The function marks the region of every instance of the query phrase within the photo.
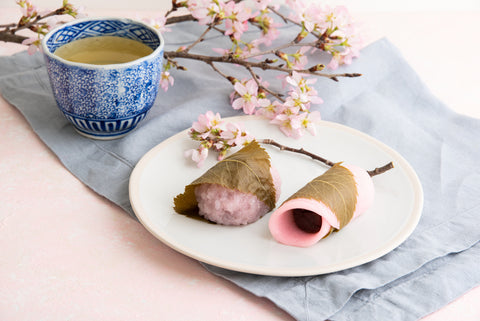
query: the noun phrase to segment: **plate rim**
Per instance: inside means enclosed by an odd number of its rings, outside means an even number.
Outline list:
[[[171,242],[152,228],[148,215],[142,215],[142,205],[137,201],[139,197],[139,182],[144,169],[155,155],[177,139],[188,132],[189,128],[176,133],[153,147],[141,157],[135,166],[129,178],[129,200],[132,208],[140,223],[153,235],[160,241],[175,251],[206,264],[234,271],[268,276],[293,277],[319,275],[346,270],[375,260],[387,254],[402,244],[414,231],[422,215],[424,199],[423,188],[416,172],[407,160],[397,151],[375,138],[359,130],[336,122],[321,120],[318,125],[332,127],[349,132],[374,144],[398,160],[407,175],[408,180],[412,183],[414,197],[411,217],[401,231],[392,239],[369,252],[357,257],[324,267],[316,267],[296,269],[277,267],[274,272],[269,268],[264,268],[248,264],[228,263],[223,260],[205,255],[201,255],[186,249]],[[244,115],[222,118],[226,122],[233,122],[262,119],[262,117],[253,115]]]

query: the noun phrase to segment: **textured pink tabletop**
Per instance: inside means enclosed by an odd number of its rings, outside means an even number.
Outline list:
[[[207,272],[199,263],[172,250],[153,237],[138,223],[130,218],[119,208],[96,194],[76,179],[38,138],[20,113],[0,97],[0,320],[263,320],[292,320],[289,316],[265,299],[259,298]],[[369,42],[385,35],[398,46],[405,56],[436,95],[448,105],[459,112],[480,118],[480,91],[478,55],[479,45],[472,41],[480,27],[480,13],[439,13],[359,14],[358,18],[363,21]],[[445,307],[424,319],[428,321],[453,320],[480,321],[480,286]],[[18,9],[0,9],[0,24],[12,22],[18,19]],[[19,46],[0,43],[0,55],[7,55],[23,49]],[[109,11],[109,15],[134,15],[131,13]],[[468,28],[457,28],[468,20]],[[105,14],[98,11],[93,14]]]

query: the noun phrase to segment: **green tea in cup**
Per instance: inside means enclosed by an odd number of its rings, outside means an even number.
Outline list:
[[[76,40],[60,47],[55,51],[55,55],[66,60],[74,62],[99,65],[118,64],[129,62],[146,56],[152,53],[153,49],[146,45],[138,41],[127,38],[116,36],[97,36]]]

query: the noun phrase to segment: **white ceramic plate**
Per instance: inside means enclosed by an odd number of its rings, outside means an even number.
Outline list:
[[[374,260],[396,248],[412,233],[420,218],[423,204],[422,187],[414,170],[402,156],[384,144],[361,132],[342,125],[325,121],[319,124],[316,137],[308,134],[297,140],[284,136],[276,126],[269,125],[267,121],[253,116],[243,116],[223,119],[230,122],[243,123],[246,129],[258,139],[269,138],[293,147],[301,147],[331,160],[348,162],[370,170],[392,161],[396,168],[373,178],[376,191],[374,204],[369,210],[342,229],[308,248],[291,247],[277,243],[271,236],[268,229],[269,213],[253,224],[241,227],[230,227],[211,224],[174,213],[173,198],[184,191],[184,187],[200,176],[217,161],[211,154],[201,169],[184,157],[184,150],[198,147],[184,131],[166,140],[151,150],[139,161],[130,178],[130,200],[135,213],[143,225],[162,242],[179,252],[203,262],[216,266],[237,271],[274,276],[302,276],[329,273],[349,268]],[[302,155],[280,150],[273,146],[264,145],[282,179],[282,190],[279,205],[290,195],[328,168],[324,165]]]

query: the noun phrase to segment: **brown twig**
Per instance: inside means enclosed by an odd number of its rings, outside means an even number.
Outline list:
[[[302,28],[303,31],[305,29],[304,25],[293,20],[287,17],[278,11],[273,8],[272,6],[268,6],[267,8],[281,18],[286,23],[290,22],[291,23],[296,25]],[[326,31],[322,34],[321,34],[318,32],[313,32],[313,31],[309,33],[314,36],[320,40],[320,41],[324,42],[327,37],[328,39],[328,35]]]
[[[317,155],[307,151],[302,148],[298,149],[286,146],[279,143],[271,139],[263,139],[258,141],[260,143],[272,145],[278,148],[283,151],[285,150],[288,151],[302,154],[310,157],[315,160],[317,160],[329,166],[331,166],[335,165],[335,163],[329,160]]]
[[[170,59],[178,58],[191,59],[195,60],[202,61],[208,64],[211,62],[216,62],[233,64],[240,65],[245,67],[248,66],[252,68],[258,68],[264,70],[270,70],[279,71],[283,72],[288,73],[292,72],[292,69],[287,68],[270,64],[264,61],[258,62],[246,61],[242,59],[234,57],[230,55],[218,56],[211,56],[195,54],[190,53],[182,51],[168,51],[164,53],[165,58]],[[358,73],[351,73],[331,74],[321,73],[307,69],[303,69],[301,70],[294,70],[299,73],[312,75],[319,76],[331,79],[338,82],[338,77],[357,77],[362,75]]]
[[[235,79],[234,77],[227,75],[220,70],[215,66],[213,62],[206,62],[207,64],[211,66],[213,70],[226,79],[233,85],[234,85],[236,80]]]
[[[15,43],[20,44],[26,39],[28,39],[28,37],[23,36],[14,34],[9,31],[0,31],[0,41],[7,42]]]
[[[246,56],[242,56],[243,59],[249,59],[249,58],[261,56],[269,54],[274,54],[276,51],[284,49],[291,47],[308,46],[315,47],[317,43],[318,42],[302,43],[297,43],[293,41],[285,44],[265,51],[251,54]]]
[[[167,18],[166,23],[164,24],[168,25],[181,22],[190,21],[196,21],[196,19],[190,14],[185,14],[187,15],[174,16]]]
[[[64,8],[60,8],[45,14],[47,15],[38,15],[32,20],[24,24],[20,24],[15,28],[10,30],[14,33],[23,29],[28,29],[35,25],[35,24],[39,23],[39,21],[55,15],[61,15],[65,13]]]
[[[392,162],[390,162],[382,167],[376,168],[373,170],[367,171],[368,174],[372,177],[383,173],[393,168],[394,168],[394,166]]]
[[[247,66],[246,68],[249,72],[256,83],[259,89],[260,89],[268,93],[276,98],[280,101],[284,103],[285,101],[285,100],[280,94],[273,91],[269,89],[262,85],[258,79],[258,77],[252,69],[251,67]]]
[[[214,26],[213,22],[212,24],[211,24],[207,27],[197,40],[193,42],[187,47],[182,51],[187,52],[191,50],[194,46],[203,41],[206,35]]]
[[[6,29],[14,27],[18,24],[12,23],[8,24],[6,24],[0,25],[0,28],[8,28]]]
[[[66,12],[64,7],[57,9],[48,13],[44,15],[38,15],[33,19],[25,23],[22,23],[22,20],[24,17],[21,18],[19,23],[17,24],[2,25],[0,28],[5,28],[4,30],[0,30],[0,41],[16,43],[21,44],[24,40],[28,39],[28,37],[16,34],[16,32],[26,29],[30,29],[35,32],[35,26],[40,24],[40,21],[53,16],[58,15],[62,15]]]
[[[263,139],[257,141],[260,143],[271,145],[276,147],[283,151],[288,151],[305,155],[310,157],[313,159],[321,162],[328,166],[332,166],[336,164],[336,163],[324,158],[320,156],[307,151],[302,148],[294,148],[283,145],[271,139]],[[383,166],[374,169],[366,172],[372,177],[381,174],[395,167],[392,162],[390,162]]]

